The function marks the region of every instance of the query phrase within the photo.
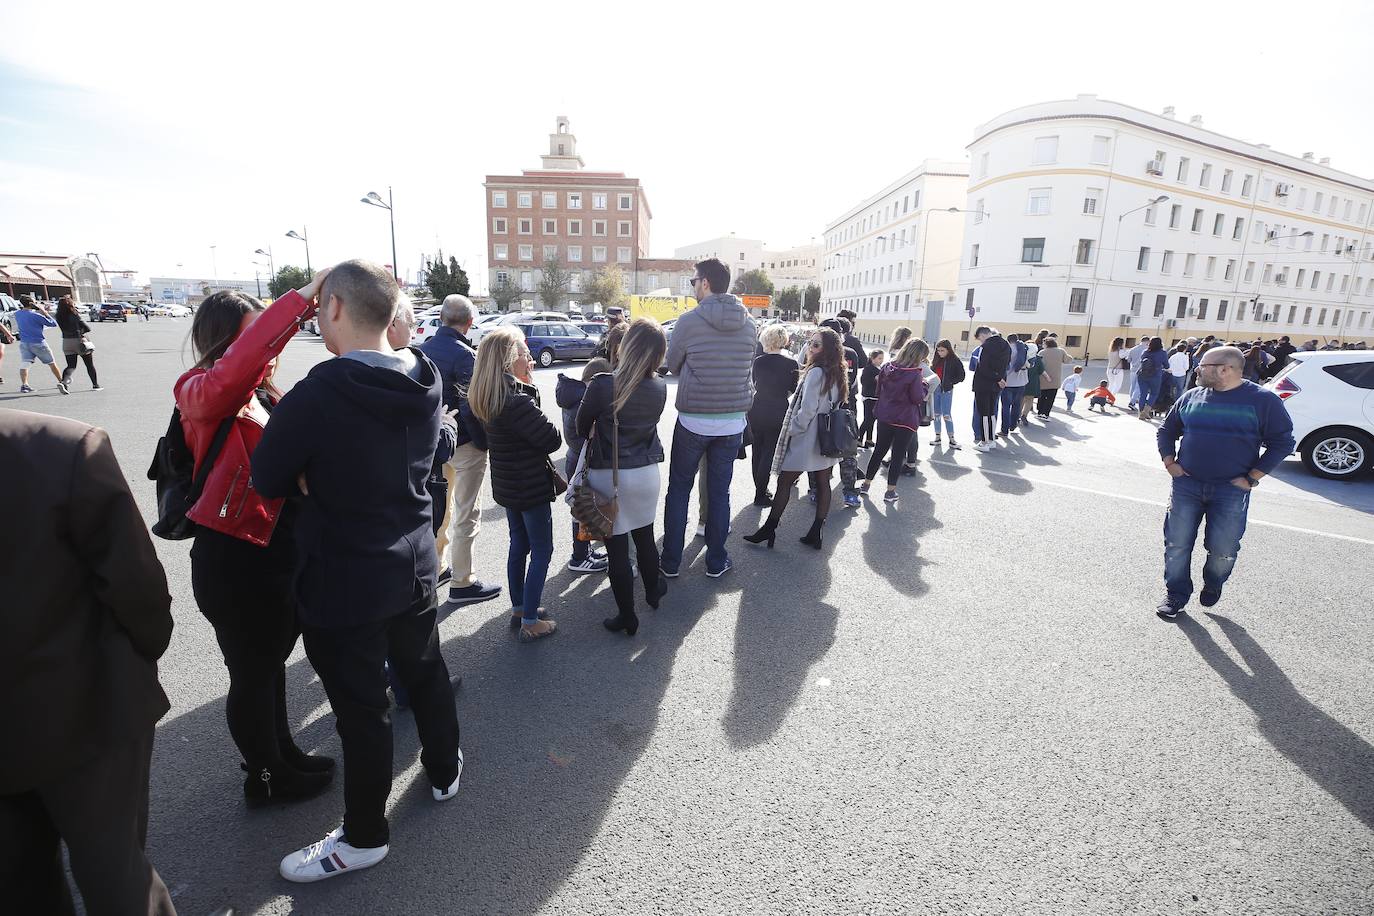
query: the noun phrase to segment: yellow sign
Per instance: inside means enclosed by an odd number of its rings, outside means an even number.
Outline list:
[[[643,296],[637,295],[630,297],[630,318],[647,317],[663,322],[676,318],[696,305],[696,301],[691,297],[681,296]]]
[[[747,308],[759,308],[766,309],[770,307],[771,303],[771,297],[764,295],[742,295],[740,298],[741,303]]]

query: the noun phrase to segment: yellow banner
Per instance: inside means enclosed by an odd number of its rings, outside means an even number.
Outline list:
[[[694,307],[697,303],[693,298],[684,296],[671,297],[657,296],[637,296],[630,296],[630,318],[647,317],[663,322],[673,319]]]

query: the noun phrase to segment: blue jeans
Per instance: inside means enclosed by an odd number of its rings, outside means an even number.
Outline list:
[[[933,413],[932,424],[935,428],[935,434],[939,436],[939,422],[942,417],[949,439],[954,441],[954,428],[951,414],[952,412],[953,392],[944,390],[937,386],[933,396]]]
[[[1136,402],[1139,407],[1152,406],[1158,399],[1163,382],[1162,373],[1157,372],[1152,377],[1139,379],[1137,383],[1139,396]]]
[[[506,508],[510,539],[507,566],[508,585],[513,608],[522,611],[523,622],[527,625],[534,625],[538,619],[538,610],[553,551],[553,537],[551,513],[551,504],[547,503],[522,511]]]
[[[1008,432],[1013,431],[1019,427],[1021,405],[1025,390],[1025,386],[1012,387],[1008,386],[1000,390],[999,398],[1001,407],[1001,432]]]
[[[1128,406],[1132,407],[1136,407],[1140,406],[1140,395],[1141,391],[1140,380],[1138,370],[1131,372],[1130,396],[1129,397]]]
[[[707,465],[706,565],[708,573],[723,570],[729,558],[724,544],[728,533],[730,516],[729,495],[734,463],[742,441],[742,432],[726,436],[701,436],[690,431],[679,421],[674,430],[669,466],[669,482],[665,499],[663,543],[660,568],[671,574],[679,572],[685,540],[688,507],[698,467],[704,455]]]
[[[1203,585],[1205,589],[1220,591],[1232,572],[1246,525],[1249,493],[1227,482],[1206,483],[1184,476],[1172,479],[1172,489],[1164,526],[1165,552],[1165,581],[1168,598],[1178,607],[1182,607],[1192,594],[1191,557],[1200,524],[1206,519],[1204,542],[1207,558],[1203,568]]]
[[[1067,404],[1067,409],[1072,410],[1076,397],[1076,391],[1066,391],[1065,393]]]

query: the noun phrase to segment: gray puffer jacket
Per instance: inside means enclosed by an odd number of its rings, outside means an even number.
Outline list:
[[[712,294],[678,318],[673,329],[666,358],[668,371],[680,376],[675,403],[678,411],[693,414],[726,414],[748,412],[753,399],[752,366],[757,344],[755,324],[737,298],[730,294]]]

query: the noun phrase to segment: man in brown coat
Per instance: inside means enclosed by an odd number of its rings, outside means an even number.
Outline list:
[[[4,481],[3,511],[19,522],[24,535],[0,553],[0,581],[5,589],[0,624],[0,778],[0,898],[6,911],[18,913],[72,913],[73,907],[63,868],[60,843],[67,845],[72,873],[89,914],[174,914],[166,886],[144,855],[150,762],[155,724],[170,707],[157,679],[156,663],[169,644],[172,622],[166,577],[105,432],[79,422],[0,408],[0,481]]]

